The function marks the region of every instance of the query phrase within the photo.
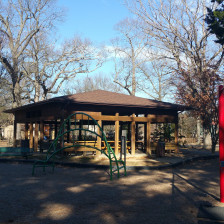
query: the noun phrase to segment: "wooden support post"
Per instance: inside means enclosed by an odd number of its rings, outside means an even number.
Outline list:
[[[16,139],[17,127],[17,123],[14,119],[14,123],[13,136],[13,147],[16,147]]]
[[[145,153],[147,150],[146,151],[147,148],[147,123],[144,123],[144,147]]]
[[[50,138],[48,139],[53,140],[54,140],[54,137],[53,132],[54,134],[53,129],[53,124],[49,124],[49,134]]]
[[[57,134],[58,130],[57,123],[57,118],[54,122],[54,139],[56,139],[58,132]]]
[[[37,152],[38,148],[38,139],[39,125],[36,121],[35,123],[35,127],[34,138],[34,151]]]
[[[119,120],[116,120],[115,123],[115,155],[118,155],[119,151]],[[120,113],[116,113],[115,117],[116,115],[118,118],[119,114]]]
[[[68,132],[67,135],[67,142],[70,142],[70,132]],[[70,124],[68,120],[67,122],[67,131],[71,130],[70,129]]]
[[[146,152],[148,155],[151,155],[150,141],[151,133],[151,126],[150,115],[147,115],[148,120],[147,123],[146,137],[147,141]]]
[[[103,140],[99,137],[97,137],[97,145],[98,147],[97,148],[101,150],[101,146],[102,142],[101,140]],[[96,156],[98,156],[102,153],[101,152],[97,150],[96,152]],[[102,120],[99,120],[98,123],[101,128],[102,126]],[[99,128],[98,128],[97,132],[100,136],[101,134],[101,132]]]
[[[40,121],[40,140],[43,141],[44,139],[44,122],[42,121]]]
[[[57,118],[54,123],[54,127],[55,131],[54,129],[55,133],[55,139],[57,137],[58,133],[58,129]]]
[[[25,123],[25,140],[28,140],[28,130],[29,128],[28,123]]]
[[[44,122],[42,121],[40,121],[40,127],[39,125],[40,133],[40,152],[42,153],[43,152],[42,143],[44,139]]]
[[[175,126],[175,134],[174,132],[175,138],[175,144],[178,144],[178,123],[176,121]]]
[[[60,128],[63,128],[61,130],[61,134],[63,134],[64,130],[64,127],[62,127],[64,120],[63,116],[62,118],[61,116],[60,123]],[[64,146],[64,135],[61,136],[60,141],[60,147],[63,148]]]
[[[33,124],[31,121],[29,128],[30,133],[29,142],[29,148],[33,148]]]
[[[135,139],[136,125],[136,121],[135,123],[134,119],[133,120],[131,123],[131,155],[135,155]],[[132,114],[132,117],[134,118],[135,117],[135,114]]]

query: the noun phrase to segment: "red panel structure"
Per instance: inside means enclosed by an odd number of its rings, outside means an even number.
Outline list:
[[[219,86],[219,155],[220,173],[220,202],[224,203],[224,88],[223,86]]]

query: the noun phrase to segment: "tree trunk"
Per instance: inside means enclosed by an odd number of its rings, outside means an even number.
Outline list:
[[[217,142],[213,142],[212,140],[212,147],[211,152],[214,153],[215,153],[216,147]]]
[[[213,154],[214,153],[216,149],[216,145],[218,141],[219,134],[217,130],[218,130],[218,125],[216,124],[213,125],[212,124],[210,129],[211,135],[212,146],[211,150]]]
[[[200,145],[201,143],[201,124],[200,119],[197,119],[197,144]]]
[[[132,95],[135,96],[136,92],[136,75],[135,77],[136,73],[135,75],[136,72],[135,67],[136,69],[134,60],[132,57]]]
[[[18,107],[22,105],[21,101],[20,86],[18,81],[14,82],[13,83],[12,89],[13,101],[13,108]]]
[[[209,149],[211,145],[209,134],[209,130],[204,127],[203,128],[203,148],[205,149]]]

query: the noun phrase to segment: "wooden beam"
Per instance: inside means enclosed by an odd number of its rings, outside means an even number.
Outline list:
[[[131,118],[133,118],[131,124],[131,155],[135,155],[135,137],[136,133],[135,135],[136,129],[136,125],[134,117],[135,119],[135,113],[134,115],[133,113]]]
[[[34,151],[37,152],[38,148],[38,139],[39,125],[36,121],[35,123],[35,127],[34,138]]]
[[[44,120],[49,120],[54,121],[57,117],[61,116],[60,112],[57,112],[61,110],[59,109],[56,104],[55,107],[49,106],[44,106],[39,110],[41,111],[40,116],[36,117],[26,117],[26,113],[23,111],[19,111],[15,112],[17,123],[22,123],[29,122],[27,123],[34,122]],[[176,112],[177,111],[168,111],[170,110],[164,111],[162,110],[158,112],[165,113],[167,113],[167,115],[150,115],[152,120],[151,122],[173,123]],[[119,116],[118,118],[114,116],[102,115],[100,115],[100,112],[98,112],[86,111],[86,113],[91,115],[94,119],[98,120],[107,121],[116,121],[117,118],[120,121],[131,121],[130,116]],[[136,122],[147,122],[146,117],[136,117]],[[66,112],[66,116],[79,111],[74,111],[70,110]],[[80,119],[82,115],[78,115],[76,119]],[[100,117],[102,116],[103,118]]]
[[[90,115],[96,120],[109,121],[118,121],[129,122],[133,121],[138,122],[147,122],[150,117],[152,123],[153,122],[159,122],[164,123],[162,122],[167,122],[171,123],[175,121],[176,117],[175,115],[151,115],[148,117],[141,117],[123,116],[117,116],[101,115],[98,113]],[[83,117],[83,120],[88,120],[88,118],[87,116],[77,115],[76,119],[82,119]]]
[[[151,133],[151,128],[150,115],[146,116],[149,118],[147,124],[146,137],[147,141],[146,139],[147,143],[146,148],[146,153],[149,155],[151,155],[150,141]]]
[[[119,147],[119,120],[116,120],[115,123],[115,155],[118,155],[119,151],[118,153]],[[118,118],[119,114],[120,113],[116,113],[116,117]]]
[[[29,138],[29,148],[33,148],[33,123],[31,122],[29,126],[30,135]]]

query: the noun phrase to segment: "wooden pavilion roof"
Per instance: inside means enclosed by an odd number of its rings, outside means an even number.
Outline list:
[[[4,111],[7,113],[13,113],[19,111],[25,111],[47,105],[56,104],[60,104],[79,107],[84,108],[91,108],[92,112],[94,107],[98,109],[95,111],[100,111],[100,109],[104,110],[110,110],[115,111],[119,113],[119,110],[125,111],[130,110],[130,113],[135,112],[139,113],[147,111],[155,111],[153,110],[160,111],[181,111],[190,109],[190,108],[182,105],[169,103],[140,97],[132,96],[120,93],[111,92],[103,90],[96,90],[88,92],[75,94],[57,97],[35,103],[30,104],[15,108]]]
[[[121,116],[135,114],[144,114],[167,115],[173,115],[178,113],[178,111],[182,111],[192,109],[187,107],[177,104],[168,103],[164,102],[140,97],[132,96],[120,93],[116,93],[103,90],[95,90],[89,92],[81,93],[70,95],[51,98],[51,99],[38,102],[11,109],[5,111],[3,112],[10,113],[14,113],[19,120],[19,116],[23,120],[30,117],[40,117],[43,119],[48,119],[53,116],[54,118],[61,116],[63,111],[64,117],[77,111],[101,112],[102,114],[113,115],[118,112]],[[26,118],[24,116],[26,113]]]

